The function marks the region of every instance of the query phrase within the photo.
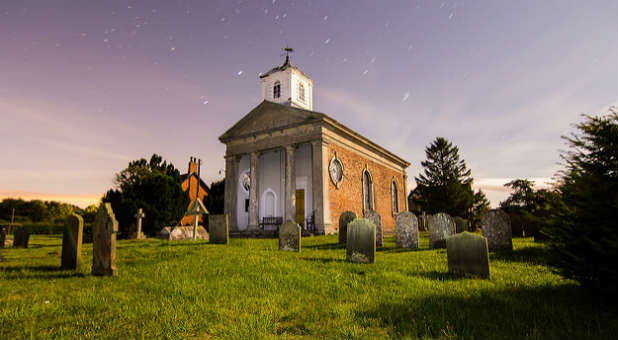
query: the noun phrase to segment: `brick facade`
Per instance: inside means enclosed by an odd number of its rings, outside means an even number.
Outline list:
[[[344,170],[344,178],[338,189],[328,177],[329,195],[331,219],[335,230],[338,230],[338,219],[344,211],[352,211],[359,217],[363,216],[363,185],[362,181],[363,169],[367,168],[373,180],[374,208],[381,215],[384,234],[394,234],[395,228],[395,218],[391,201],[391,186],[394,178],[397,186],[398,208],[399,213],[405,211],[405,204],[406,194],[404,190],[404,174],[400,171],[396,171],[357,152],[333,143],[328,144],[328,157],[330,161],[337,152],[337,158],[342,162]]]
[[[187,178],[181,183],[182,190],[186,192],[190,198],[190,202],[186,209],[188,209],[192,204],[195,200],[198,182],[197,171],[198,173],[197,164],[193,159],[189,162]],[[208,188],[201,183],[200,185],[199,196],[200,200],[204,203],[204,199],[208,194]],[[194,216],[185,216],[180,221],[181,225],[193,225],[194,221]],[[199,218],[199,223],[203,223],[204,217],[206,215],[201,215]]]

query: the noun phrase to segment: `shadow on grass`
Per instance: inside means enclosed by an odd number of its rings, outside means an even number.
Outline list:
[[[445,281],[462,280],[467,278],[467,277],[460,275],[447,272],[442,272],[434,270],[433,271],[425,272],[418,274],[418,276],[420,276],[431,279],[436,280]]]
[[[370,323],[374,321],[384,328],[389,329],[393,338],[588,338],[615,338],[618,330],[618,325],[610,306],[598,307],[601,299],[592,297],[577,285],[528,287],[500,290],[487,290],[466,292],[463,297],[461,292],[453,292],[453,295],[432,295],[406,299],[402,301],[391,301],[378,303],[356,313],[354,318],[360,323]]]
[[[0,268],[0,272],[8,273],[4,279],[9,280],[36,279],[46,279],[63,278],[82,277],[86,275],[81,272],[63,268],[59,266],[42,265],[40,266],[21,266]]]
[[[300,258],[301,260],[313,262],[326,263],[332,263],[336,262],[340,263],[342,262],[346,262],[346,260],[345,259],[329,258]]]
[[[425,248],[407,248],[387,247],[378,247],[377,250],[378,251],[385,253],[402,253],[413,252],[426,251],[430,251],[433,249]]]
[[[329,243],[331,244],[326,244],[308,245],[302,247],[311,249],[322,250],[343,249],[347,248],[345,244],[333,243]]]
[[[547,264],[548,261],[547,256],[547,250],[543,248],[535,247],[526,247],[513,250],[503,249],[499,249],[490,251],[490,260],[496,260],[508,262],[524,262],[540,264]]]

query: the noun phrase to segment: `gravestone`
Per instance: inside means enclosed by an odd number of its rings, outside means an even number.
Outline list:
[[[453,219],[456,225],[456,233],[460,233],[464,231],[467,231],[467,220],[461,217],[457,216],[456,215]]]
[[[228,244],[229,240],[229,230],[228,215],[208,215],[208,219],[210,232],[209,236],[210,238],[210,243],[223,244]]]
[[[139,240],[142,239],[146,239],[146,238],[142,231],[142,219],[146,216],[143,212],[143,208],[140,208],[136,214],[134,216],[136,219],[136,229],[132,234],[130,238]]]
[[[8,228],[4,226],[0,226],[0,248],[4,248],[5,246],[6,237],[8,230]]]
[[[159,234],[159,238],[166,240],[193,240],[193,234],[194,226],[174,226],[172,227],[165,227],[161,230]],[[196,229],[196,239],[205,240],[209,240],[209,234],[203,226],[198,225]]]
[[[375,225],[376,229],[376,245],[380,247],[384,246],[383,245],[383,234],[381,222],[381,216],[374,210],[370,210],[365,214],[365,218],[372,222]]]
[[[347,227],[350,222],[357,218],[356,214],[355,213],[350,211],[345,211],[347,212],[342,213],[339,219],[339,244],[344,244],[346,243],[347,235]]]
[[[449,237],[446,240],[448,267],[449,272],[458,274],[479,276],[480,277],[490,279],[488,245],[486,237],[484,237],[466,231]]]
[[[299,252],[301,248],[301,227],[296,223],[289,220],[279,227],[279,250],[290,251],[294,251]]]
[[[363,218],[357,218],[348,224],[347,228],[346,257],[347,261],[361,263],[375,263],[376,243],[376,227],[370,220]]]
[[[13,243],[13,247],[20,248],[27,248],[28,246],[29,239],[30,235],[30,231],[28,227],[17,227],[14,231]]]
[[[430,216],[428,222],[428,227],[430,235],[430,249],[443,248],[446,246],[446,238],[450,236],[455,234],[456,228],[455,223],[449,215],[445,213],[437,213],[437,214]]]
[[[100,206],[93,224],[93,262],[92,271],[93,275],[117,276],[116,259],[116,236],[118,229],[118,223],[115,217],[110,203],[105,203]]]
[[[64,268],[78,270],[81,268],[82,261],[81,260],[81,254],[83,231],[83,219],[80,215],[72,214],[68,216],[67,215],[65,228],[63,236],[62,248],[61,267]]]
[[[512,249],[512,233],[510,220],[508,215],[503,211],[499,209],[495,209],[489,211],[482,216],[482,235],[487,238],[489,249]]]
[[[418,248],[419,234],[417,217],[412,213],[408,211],[404,211],[406,212],[399,213],[396,218],[396,225],[395,229],[396,233],[396,241],[397,247],[404,248]]]

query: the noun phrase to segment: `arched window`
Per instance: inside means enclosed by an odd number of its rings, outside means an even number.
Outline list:
[[[363,208],[365,212],[372,210],[374,210],[373,187],[372,178],[368,170],[366,168],[363,172],[363,179],[362,177],[363,185]]]
[[[393,214],[397,214],[399,212],[398,207],[398,193],[396,181],[393,179],[391,186],[391,196],[392,208],[392,212]]]
[[[281,86],[279,81],[276,81],[274,85],[273,92],[273,98],[280,98],[281,94]]]
[[[298,99],[303,102],[305,101],[305,91],[304,86],[303,84],[299,82],[298,93]]]

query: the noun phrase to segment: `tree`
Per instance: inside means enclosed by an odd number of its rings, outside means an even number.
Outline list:
[[[211,183],[210,187],[209,194],[206,198],[204,203],[206,207],[210,214],[224,214],[224,199],[225,181],[223,178],[222,180]]]
[[[584,114],[584,121],[574,126],[577,130],[564,138],[570,150],[562,154],[565,168],[559,172],[558,189],[561,199],[551,201],[553,213],[548,220],[546,232],[550,240],[551,262],[563,276],[574,279],[586,286],[591,287],[598,291],[618,294],[618,270],[614,262],[618,256],[618,190],[618,108],[612,107],[606,115],[594,117]]]
[[[134,231],[135,219],[134,215],[140,207],[146,215],[142,227],[143,232],[150,235],[154,235],[167,225],[176,224],[182,217],[189,203],[189,196],[182,190],[180,173],[172,164],[162,160],[161,156],[153,154],[149,161],[142,159],[131,161],[126,168],[116,175],[114,181],[117,188],[109,190],[103,198],[103,202],[110,202],[119,223],[120,235],[129,236]]]
[[[423,173],[414,178],[417,184],[418,194],[414,203],[423,211],[432,214],[444,212],[453,216],[470,217],[472,207],[474,203],[474,193],[472,189],[472,182],[471,171],[466,167],[464,159],[460,159],[458,147],[442,137],[438,137],[425,151],[427,159],[420,164],[424,167]]]
[[[474,195],[473,204],[471,208],[470,217],[470,225],[471,231],[473,231],[480,227],[481,223],[482,216],[489,210],[490,203],[483,191],[480,188]]]
[[[93,204],[91,204],[84,209],[82,215],[85,224],[86,223],[93,223],[95,219],[96,215],[98,211],[98,206]]]
[[[539,228],[535,225],[533,216],[536,199],[536,192],[534,189],[535,182],[527,179],[515,179],[503,185],[511,190],[510,196],[504,201],[500,202],[500,208],[508,214],[511,220],[512,232],[513,236],[530,236],[534,235],[536,238],[536,233]]]
[[[504,186],[511,189],[512,191],[511,195],[504,201],[500,203],[501,208],[505,209],[516,207],[527,209],[531,209],[534,204],[534,182],[526,179],[516,179],[504,184]]]

